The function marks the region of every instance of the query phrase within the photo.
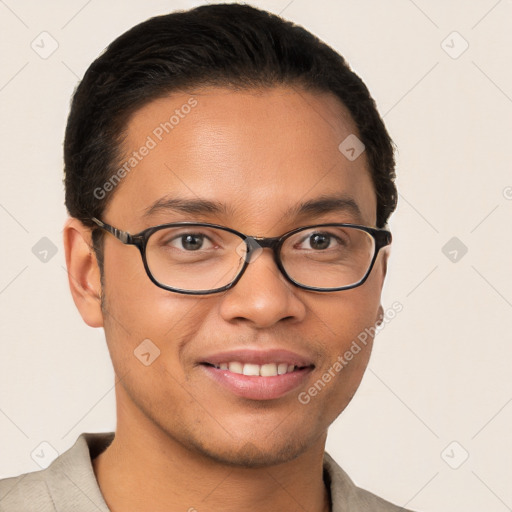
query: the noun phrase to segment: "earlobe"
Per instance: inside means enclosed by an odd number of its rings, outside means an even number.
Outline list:
[[[390,246],[387,246],[381,250],[382,252],[382,273],[383,281],[385,277],[387,272],[387,268],[388,260],[390,253]]]
[[[74,301],[84,321],[91,327],[103,327],[103,317],[101,309],[101,283],[99,267],[92,247],[90,230],[76,218],[71,218],[66,221],[63,231],[63,237],[70,290]]]
[[[382,304],[379,304],[379,306],[377,314],[376,324],[379,328],[382,323],[384,318],[384,310]]]
[[[387,271],[387,265],[389,256],[390,248],[386,246],[381,252],[380,256],[381,258],[381,281],[380,286],[382,291]],[[379,326],[382,324],[384,317],[384,310],[382,304],[379,305],[377,312],[376,325]]]

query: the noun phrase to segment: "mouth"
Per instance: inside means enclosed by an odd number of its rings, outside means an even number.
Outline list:
[[[271,362],[263,364],[245,363],[238,361],[233,361],[216,364],[205,362],[200,364],[212,367],[218,370],[225,370],[235,374],[260,377],[273,377],[291,373],[311,367],[314,365],[305,365],[301,366],[294,364],[289,364],[286,362]]]
[[[208,378],[212,379],[214,383],[234,395],[243,398],[254,400],[270,400],[280,398],[290,393],[304,384],[310,374],[316,366],[308,359],[287,351],[277,350],[270,351],[252,350],[242,350],[221,354],[217,354],[207,358],[199,364]]]

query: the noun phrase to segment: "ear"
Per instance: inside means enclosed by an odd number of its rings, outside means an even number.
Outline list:
[[[379,306],[377,312],[377,316],[375,324],[376,326],[380,327],[383,321],[384,317],[384,310],[382,304],[379,304]]]
[[[379,259],[380,270],[381,268],[380,277],[380,289],[382,289],[387,272],[387,265],[390,252],[390,246],[387,246],[380,250],[378,257]],[[377,309],[376,325],[379,326],[382,324],[384,316],[384,310],[382,304],[379,304],[378,311]]]
[[[91,230],[76,218],[69,218],[64,225],[63,236],[69,285],[74,302],[86,324],[92,327],[103,327],[103,317],[101,309],[101,284],[99,267],[92,246]]]
[[[388,259],[390,255],[391,250],[391,246],[388,245],[380,250],[379,255],[379,259],[381,260],[382,276],[382,281],[381,286],[383,285],[385,277],[387,273],[387,269]]]

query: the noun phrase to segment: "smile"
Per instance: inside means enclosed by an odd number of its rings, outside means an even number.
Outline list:
[[[279,373],[279,366],[284,372],[284,364],[270,363],[260,365],[249,363],[234,362],[224,363],[217,365],[204,363],[199,366],[214,383],[230,393],[241,398],[253,400],[267,400],[278,399],[299,388],[304,386],[306,380],[315,366],[300,367],[293,365],[286,365],[285,373]]]
[[[285,363],[267,363],[259,365],[259,364],[246,363],[244,364],[238,361],[234,361],[232,362],[227,362],[217,365],[206,363],[205,364],[209,365],[221,370],[227,370],[232,373],[245,375],[248,376],[253,376],[270,377],[284,374],[294,372],[295,370],[304,368],[296,365]]]

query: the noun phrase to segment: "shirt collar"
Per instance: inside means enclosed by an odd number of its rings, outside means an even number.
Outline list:
[[[92,460],[107,448],[114,439],[115,432],[106,432],[104,433],[82,433],[77,439],[74,445],[55,460],[47,469],[47,477],[46,481],[53,500],[56,512],[68,512],[69,506],[78,504],[90,507],[96,512],[111,512],[106,504],[95,476],[92,464]],[[328,453],[324,451],[323,468],[323,475],[324,481],[330,492],[332,508],[330,512],[344,512],[348,510],[348,503],[357,488],[346,474]]]

